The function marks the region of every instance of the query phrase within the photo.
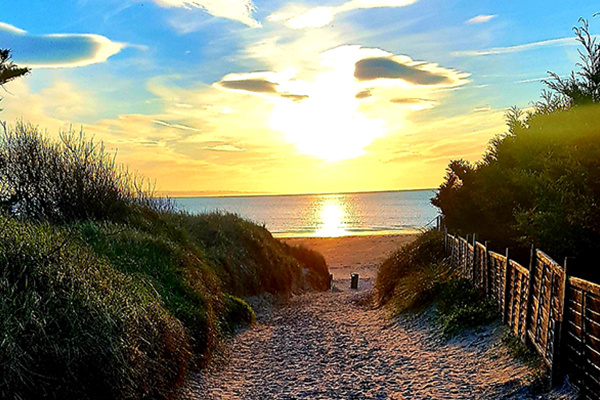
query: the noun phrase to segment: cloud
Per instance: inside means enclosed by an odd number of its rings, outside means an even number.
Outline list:
[[[442,95],[434,93],[442,88],[458,87],[467,83],[469,74],[441,67],[436,64],[424,61],[415,61],[405,55],[398,55],[376,48],[367,48],[356,45],[342,45],[298,60],[293,68],[281,63],[281,70],[228,74],[211,86],[223,91],[248,94],[267,100],[273,106],[269,116],[263,113],[263,118],[270,120],[270,128],[283,133],[286,140],[294,144],[302,153],[311,155],[330,161],[337,161],[356,157],[366,154],[365,148],[378,138],[396,129],[401,129],[408,114],[417,111],[434,108],[439,104],[437,100]],[[270,60],[271,56],[279,60],[295,60],[295,51],[290,58],[285,50],[273,48],[265,56]]]
[[[213,151],[232,152],[245,152],[246,150],[245,148],[241,148],[231,144],[221,144],[213,146],[209,146],[202,148],[205,150]]]
[[[461,51],[452,53],[453,56],[482,56],[504,54],[520,52],[539,49],[539,48],[565,46],[575,46],[579,44],[575,38],[560,38],[518,45],[505,47],[499,47],[481,50],[465,51]],[[599,37],[598,35],[593,37]]]
[[[394,104],[404,105],[408,107],[413,111],[417,111],[434,108],[438,103],[437,101],[428,99],[416,98],[394,98],[389,101]]]
[[[19,64],[35,68],[68,68],[79,67],[104,62],[110,57],[120,52],[126,45],[122,43],[114,42],[103,36],[92,34],[59,34],[33,35],[23,30],[5,23],[0,23],[0,42],[4,47],[12,49],[13,59]]]
[[[355,96],[356,99],[363,99],[368,98],[372,96],[371,90],[370,90],[366,89],[368,90],[363,90],[356,93]]]
[[[200,9],[216,17],[226,18],[232,20],[240,22],[254,28],[262,26],[259,22],[252,17],[252,14],[256,8],[251,0],[153,0],[157,5],[164,7],[172,7],[190,9],[195,8]]]
[[[167,122],[159,120],[154,120],[153,122],[158,125],[180,130],[198,132],[202,132],[202,130],[198,129],[188,126],[182,124],[172,123]]]
[[[488,22],[493,19],[497,17],[497,15],[493,14],[495,15],[478,15],[464,22],[467,24],[479,24]]]
[[[271,14],[267,19],[274,22],[281,21],[285,21],[286,25],[291,28],[296,29],[317,28],[325,26],[331,23],[337,14],[358,9],[385,8],[394,8],[407,6],[417,2],[419,0],[351,0],[337,7],[319,6],[307,10],[296,6],[289,6],[284,10]]]
[[[366,81],[380,79],[400,79],[415,85],[451,85],[453,81],[450,76],[446,75],[446,71],[440,72],[427,71],[416,66],[410,65],[385,57],[377,57],[375,58],[368,58],[358,61],[355,65],[355,69],[354,76],[361,81]]]
[[[292,76],[287,73],[263,72],[253,72],[255,73],[237,74],[229,74],[214,84],[215,87],[227,90],[267,96],[274,96],[283,98],[298,102],[306,99],[308,95],[301,93],[296,93],[292,90],[286,90],[285,88],[291,89],[290,80]]]
[[[238,90],[243,91],[258,93],[277,93],[277,84],[266,80],[260,79],[248,79],[244,80],[224,80],[219,82],[220,86],[226,89]]]

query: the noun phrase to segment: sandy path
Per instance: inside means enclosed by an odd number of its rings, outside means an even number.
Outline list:
[[[391,321],[382,309],[374,309],[370,304],[371,279],[362,280],[358,291],[349,289],[349,272],[363,266],[354,264],[346,267],[335,266],[336,290],[324,293],[309,293],[292,298],[288,304],[264,311],[255,325],[233,338],[227,348],[227,362],[220,367],[205,371],[194,376],[187,390],[189,399],[267,400],[272,399],[470,399],[525,398],[519,387],[530,380],[527,368],[512,359],[499,341],[502,329],[498,326],[489,327],[463,341],[446,341],[441,338],[434,325],[427,322],[427,317],[405,317]],[[362,268],[370,277],[375,275],[374,265]]]

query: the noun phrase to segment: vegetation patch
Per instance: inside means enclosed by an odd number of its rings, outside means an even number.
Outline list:
[[[462,330],[488,324],[498,317],[496,305],[488,299],[467,280],[456,276],[444,255],[444,237],[442,231],[430,230],[422,234],[413,242],[404,246],[381,264],[376,281],[376,291],[379,304],[389,304],[395,315],[408,311],[420,311],[435,303],[439,323],[441,324],[444,334],[452,336]]]
[[[143,181],[116,164],[103,149],[81,135],[66,133],[58,143],[47,140],[35,126],[20,123],[13,127],[5,126],[0,138],[0,398],[38,399],[175,398],[190,369],[206,364],[220,341],[240,324],[250,324],[256,319],[253,310],[241,297],[268,293],[286,295],[308,289],[326,289],[322,282],[328,282],[329,272],[322,256],[307,249],[293,248],[273,238],[267,230],[235,215],[219,213],[195,215],[177,212],[169,200],[155,198]]]

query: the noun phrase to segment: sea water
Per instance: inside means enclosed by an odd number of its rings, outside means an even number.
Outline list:
[[[234,213],[264,226],[277,237],[331,237],[361,235],[374,235],[404,233],[413,233],[433,224],[438,213],[438,209],[431,205],[430,200],[435,194],[435,190],[417,190],[409,191],[374,192],[364,193],[288,195],[229,197],[190,197],[174,199],[178,208],[191,213],[202,213],[218,211]]]

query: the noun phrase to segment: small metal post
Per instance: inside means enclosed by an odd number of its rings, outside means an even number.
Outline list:
[[[351,273],[351,284],[350,288],[353,289],[358,289],[359,275],[358,273]]]

